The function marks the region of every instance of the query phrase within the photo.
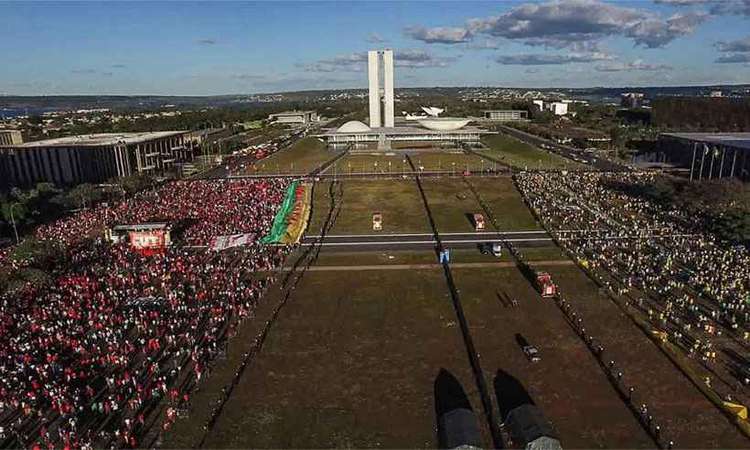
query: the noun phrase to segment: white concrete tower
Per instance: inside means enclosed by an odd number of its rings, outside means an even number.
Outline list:
[[[383,108],[384,124],[385,127],[394,127],[394,69],[393,50],[383,50],[384,84]]]
[[[368,51],[368,67],[369,89],[369,124],[371,128],[377,128],[381,127],[381,117],[379,75],[379,51]]]

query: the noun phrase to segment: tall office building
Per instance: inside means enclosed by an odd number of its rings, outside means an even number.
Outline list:
[[[370,115],[369,119],[371,128],[387,127],[394,127],[394,73],[393,54],[392,50],[385,50],[381,51],[368,51],[369,102],[369,111]],[[383,87],[381,92],[380,82],[380,78],[381,59],[382,59],[383,79]]]
[[[369,90],[369,123],[371,128],[376,128],[381,127],[381,118],[379,76],[379,51],[368,51],[368,68]]]
[[[383,101],[384,109],[383,113],[384,117],[384,127],[394,127],[394,71],[393,50],[385,50],[383,53],[384,81],[384,92]]]

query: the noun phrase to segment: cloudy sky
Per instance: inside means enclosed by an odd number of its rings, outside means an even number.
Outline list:
[[[0,2],[0,54],[3,60],[0,72],[0,94],[34,95],[49,94],[134,94],[205,95],[331,88],[366,88],[365,51],[376,48],[394,48],[397,67],[396,86],[457,86],[566,87],[750,83],[750,0],[644,0],[638,1],[554,0],[550,1],[460,2],[437,1],[391,2],[203,2],[128,2],[82,3]]]

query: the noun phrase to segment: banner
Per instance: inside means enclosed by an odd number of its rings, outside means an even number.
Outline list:
[[[266,244],[271,243],[279,243],[285,232],[287,223],[286,218],[293,207],[295,198],[294,193],[298,184],[296,181],[291,183],[287,189],[284,199],[281,206],[274,219],[271,230],[268,235],[262,238],[261,242]]]
[[[288,219],[287,228],[285,234],[282,238],[282,242],[288,244],[299,242],[307,227],[310,213],[311,211],[312,191],[309,185],[303,184],[298,187],[295,191],[295,205]]]
[[[213,238],[210,246],[213,251],[221,251],[230,248],[245,245],[254,241],[256,235],[248,233],[243,234],[225,235]]]
[[[153,230],[151,231],[132,231],[128,232],[130,244],[135,250],[162,249],[166,246],[166,238],[164,230]]]
[[[291,183],[286,192],[284,200],[274,220],[271,230],[268,235],[263,238],[260,242],[267,243],[282,243],[287,244],[298,243],[307,227],[311,210],[312,194],[311,186],[308,184],[301,184],[295,181]]]

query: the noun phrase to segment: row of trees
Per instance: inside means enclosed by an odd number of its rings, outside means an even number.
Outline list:
[[[672,130],[687,131],[726,132],[750,131],[750,98],[722,98],[700,97],[660,97],[652,101],[652,120],[655,125]]]
[[[50,241],[42,241],[30,236],[24,236],[38,225],[52,221],[75,209],[87,208],[99,202],[108,201],[130,195],[153,185],[154,180],[144,175],[136,175],[115,180],[111,183],[98,185],[82,184],[67,190],[60,189],[49,183],[38,183],[33,189],[13,189],[10,193],[0,194],[0,212],[2,233],[7,244],[15,240],[13,225],[14,221],[22,239],[19,244],[14,246],[9,256],[9,261],[13,264],[6,264],[0,267],[0,293],[12,291],[26,285],[42,286],[52,281],[54,270],[66,256],[58,242]]]
[[[9,192],[0,194],[0,215],[2,219],[2,235],[15,240],[15,234],[13,228],[14,222],[20,236],[40,224],[52,221],[72,210],[90,207],[96,203],[129,195],[153,185],[154,180],[146,175],[140,174],[114,180],[110,183],[97,185],[85,183],[66,190],[57,187],[51,183],[38,183],[33,188],[27,189],[14,188]]]

